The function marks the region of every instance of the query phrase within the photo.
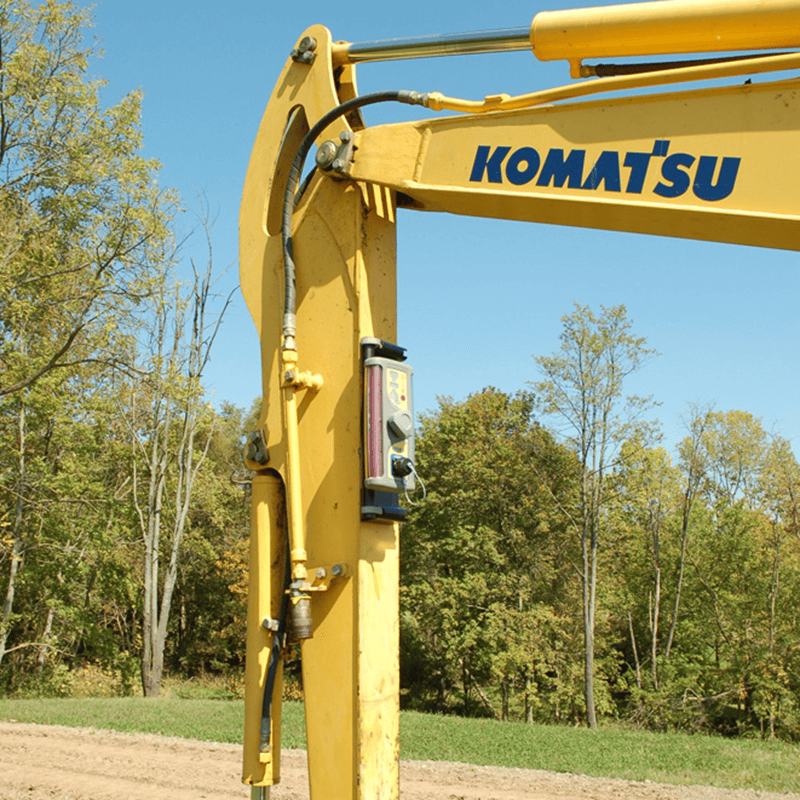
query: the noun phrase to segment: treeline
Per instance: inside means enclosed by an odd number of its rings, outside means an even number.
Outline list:
[[[210,219],[201,209],[195,226],[209,247],[201,265],[181,258],[184,235],[176,224],[180,198],[158,183],[158,163],[141,156],[141,93],[135,91],[108,109],[99,102],[102,84],[88,72],[98,56],[89,38],[90,13],[69,0],[0,2],[0,602],[0,690],[59,689],[65,668],[83,661],[98,661],[118,676],[121,692],[141,683],[146,694],[157,694],[167,656],[172,667],[189,672],[214,666],[229,657],[224,629],[227,555],[236,559],[248,526],[244,489],[230,481],[242,469],[237,440],[245,426],[241,409],[211,409],[201,380],[227,301],[214,295]]]
[[[74,678],[88,665],[105,676],[105,689],[121,695],[159,692],[152,676],[155,647],[163,649],[159,669],[186,678],[243,668],[245,590],[242,576],[246,571],[249,524],[249,502],[241,473],[240,432],[247,427],[242,410],[231,407],[207,413],[196,431],[195,457],[206,457],[196,478],[173,571],[170,556],[178,543],[175,533],[180,511],[173,502],[180,478],[172,472],[167,477],[161,514],[161,539],[153,545],[149,543],[147,507],[151,501],[148,453],[132,436],[124,416],[132,411],[119,395],[100,386],[102,396],[74,397],[68,407],[61,392],[3,406],[0,460],[3,470],[0,533],[0,577],[4,604],[0,640],[0,694],[69,695]],[[156,591],[163,638],[145,622],[147,596]],[[148,559],[148,548],[157,546],[161,564],[157,571]],[[7,434],[19,418],[25,442]],[[163,606],[164,588],[171,583],[171,608]],[[177,453],[177,431],[172,430],[171,445]],[[145,636],[150,636],[151,648],[145,648]]]
[[[418,470],[427,484],[427,497],[402,530],[402,674],[404,707],[430,711],[574,724],[590,720],[587,693],[600,717],[625,720],[640,727],[799,738],[800,726],[800,470],[787,441],[766,434],[759,420],[744,411],[693,410],[674,463],[665,449],[649,442],[642,425],[605,430],[603,418],[576,401],[564,408],[579,428],[557,438],[537,420],[548,387],[541,381],[538,394],[485,389],[460,402],[444,399],[437,410],[424,416],[417,445]],[[580,438],[605,436],[606,460],[580,463]],[[580,377],[596,388],[597,374]],[[612,438],[620,433],[630,433],[611,448]]]
[[[241,437],[250,431],[255,411],[209,405],[201,380],[227,302],[214,298],[212,261],[182,265],[174,218],[179,199],[158,184],[158,164],[142,159],[138,92],[105,110],[87,70],[95,54],[85,43],[87,13],[70,2],[0,2],[0,693],[68,693],[75,668],[92,663],[114,677],[118,693],[158,694],[163,675],[242,674],[249,520],[248,477],[242,468]],[[428,492],[402,529],[401,588],[402,703],[409,708],[570,724],[612,717],[651,727],[800,738],[800,471],[790,446],[746,412],[693,409],[674,461],[658,444],[656,424],[644,422],[652,401],[625,395],[625,379],[654,355],[632,330],[625,308],[577,309],[565,317],[560,350],[537,360],[541,380],[512,396],[490,388],[422,416],[415,464]],[[199,229],[208,241],[212,226],[201,214]]]

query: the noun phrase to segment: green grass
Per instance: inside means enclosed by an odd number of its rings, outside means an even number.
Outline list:
[[[406,712],[401,714],[401,758],[406,759],[454,761],[465,763],[549,770],[608,777],[689,785],[694,784],[800,793],[800,748],[792,744],[634,731],[611,727],[594,732],[582,729],[435,716]],[[241,742],[243,702],[201,699],[88,698],[84,699],[0,699],[0,720],[108,729],[236,743]],[[284,703],[283,746],[291,748],[305,748],[302,703]]]
[[[711,785],[724,787],[800,792],[800,748],[786,743],[728,739],[680,734],[662,734],[611,727],[594,731],[574,728],[443,717],[404,713],[401,718],[401,754],[403,758],[461,761],[467,763],[549,770],[641,781],[645,780],[682,785]]]
[[[242,743],[243,702],[203,699],[162,698],[154,700],[146,700],[140,697],[123,698],[17,699],[0,699],[0,720],[80,727],[90,727],[127,732],[148,733],[217,742]],[[302,703],[288,703],[284,705],[282,738],[284,747],[305,749],[305,740]]]

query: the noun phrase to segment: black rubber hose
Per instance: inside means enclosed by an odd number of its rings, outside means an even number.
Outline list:
[[[274,634],[268,665],[262,701],[262,709],[260,731],[260,752],[268,752],[271,744],[271,707],[277,670],[283,650],[286,631],[289,601],[289,591],[291,580],[291,565],[288,545],[286,551],[286,560],[282,590],[282,596],[277,629]]]
[[[301,177],[304,163],[310,148],[318,137],[332,122],[353,110],[369,105],[385,102],[398,102],[414,105],[425,105],[428,95],[408,90],[394,90],[373,93],[351,99],[334,108],[317,121],[302,141],[289,172],[284,198],[281,229],[285,279],[284,325],[285,327],[287,316],[291,316],[292,326],[296,308],[295,275],[291,231],[291,223],[294,206],[295,193]]]

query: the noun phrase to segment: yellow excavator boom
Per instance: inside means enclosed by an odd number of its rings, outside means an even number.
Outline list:
[[[241,287],[260,336],[264,400],[259,422],[247,445],[246,462],[254,472],[247,640],[243,779],[261,799],[280,778],[282,668],[291,640],[301,644],[311,800],[394,800],[398,799],[399,661],[399,523],[405,514],[400,497],[414,480],[411,373],[396,342],[396,211],[403,208],[710,240],[800,250],[800,160],[796,146],[800,120],[799,54],[775,52],[800,46],[800,0],[662,0],[654,2],[537,14],[530,28],[360,43],[333,42],[328,29],[314,25],[300,37],[279,77],[259,128],[244,187],[240,217]],[[450,98],[435,92],[394,91],[358,97],[355,66],[366,61],[532,48],[540,60],[566,59],[579,83],[518,97]],[[366,127],[359,111],[365,104],[397,101],[464,113],[428,120]],[[653,64],[585,65],[584,59],[718,52],[727,57]],[[305,155],[316,158],[316,169],[301,183]],[[749,76],[767,72],[770,78],[751,84]]]

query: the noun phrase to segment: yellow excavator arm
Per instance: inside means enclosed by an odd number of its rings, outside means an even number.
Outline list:
[[[301,645],[311,800],[398,798],[399,640],[398,616],[399,526],[405,513],[401,497],[414,486],[412,373],[396,340],[396,208],[403,208],[673,236],[800,250],[798,127],[800,48],[800,0],[661,0],[653,2],[537,14],[529,28],[356,44],[333,42],[327,28],[314,25],[299,38],[273,91],[259,130],[245,182],[240,219],[241,286],[261,339],[264,402],[259,424],[247,443],[246,462],[254,471],[247,646],[243,780],[262,798],[280,779],[280,728],[283,661],[291,641]],[[354,79],[358,62],[511,50],[529,48],[542,60],[565,59],[576,82],[530,95],[463,100],[433,92],[393,91],[359,97]],[[430,120],[366,127],[359,109],[377,102],[403,102],[456,113]],[[586,64],[596,58],[626,58],[622,63]],[[306,156],[316,164],[303,180]]]

